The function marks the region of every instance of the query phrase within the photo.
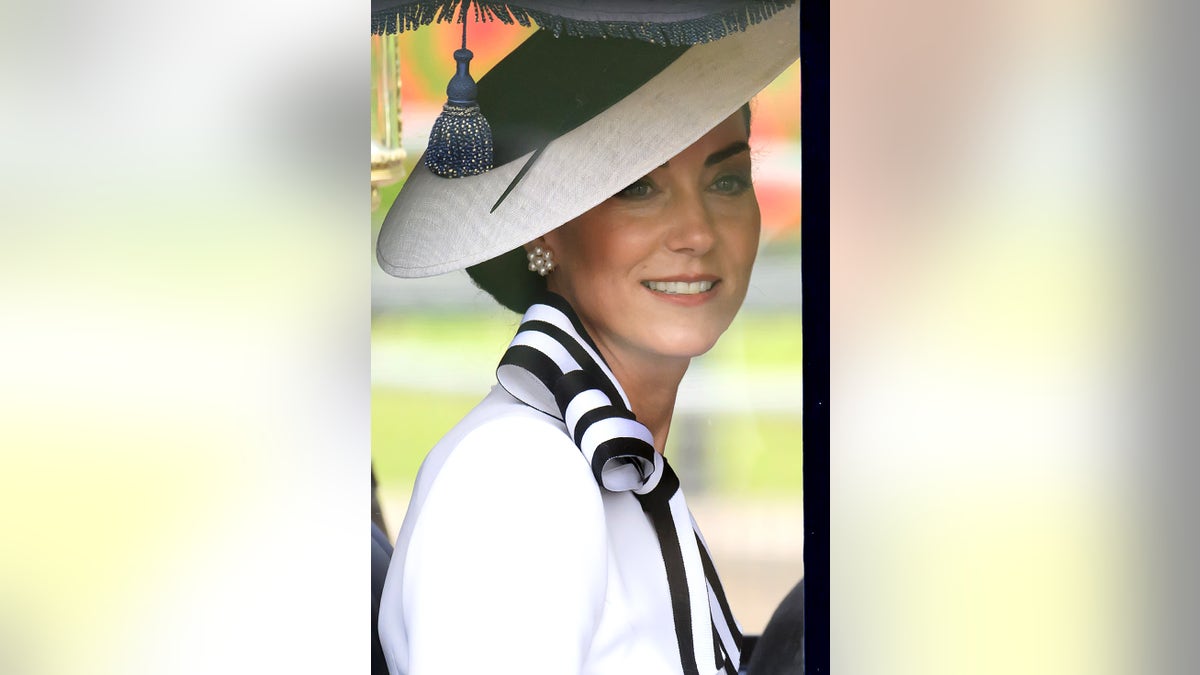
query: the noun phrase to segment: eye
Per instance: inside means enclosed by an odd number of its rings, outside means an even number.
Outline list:
[[[752,183],[748,176],[737,174],[723,174],[714,180],[711,185],[710,189],[718,193],[728,195],[737,195],[741,194],[751,187]]]
[[[623,189],[613,196],[624,199],[635,199],[647,197],[653,192],[653,185],[648,179],[642,178]]]

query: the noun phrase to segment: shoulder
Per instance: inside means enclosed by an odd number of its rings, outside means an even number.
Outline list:
[[[606,534],[603,498],[588,463],[568,435],[562,422],[518,402],[498,387],[437,444],[421,468],[401,539],[417,548],[419,539],[431,554],[446,545],[444,533],[453,533],[461,540],[470,538],[483,542],[495,542],[497,538],[509,538],[534,547],[543,535],[569,529],[572,538],[587,538],[604,546]]]
[[[479,497],[491,494],[535,490],[546,496],[559,495],[594,496],[596,505],[600,505],[599,490],[588,464],[568,434],[562,422],[521,403],[497,387],[437,444],[423,464],[416,486],[420,502],[433,493],[473,494]]]
[[[602,498],[590,467],[568,434],[562,422],[524,405],[498,390],[491,395],[448,435],[430,457],[438,465],[421,482],[427,483],[428,500],[476,503],[486,502],[494,509],[508,517],[518,516],[536,521],[544,520],[565,509],[575,517],[602,518]],[[423,511],[436,505],[431,501]]]
[[[425,492],[401,539],[400,579],[387,581],[404,589],[391,596],[403,614],[405,657],[413,673],[426,666],[439,672],[485,672],[498,654],[527,638],[528,625],[537,625],[547,647],[538,655],[557,672],[578,671],[603,609],[608,573],[607,538],[603,500],[589,467],[559,421],[519,404],[510,405],[495,392],[431,452],[418,484]],[[474,649],[462,650],[464,636],[469,636]]]

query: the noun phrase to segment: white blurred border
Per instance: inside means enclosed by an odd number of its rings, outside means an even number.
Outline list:
[[[217,3],[69,3],[7,7],[0,22],[0,118],[7,132],[0,170],[5,186],[0,221],[0,512],[0,673],[368,672],[368,602],[370,202],[366,161],[369,3],[221,2]]]
[[[1129,8],[1112,3],[956,3],[931,1],[889,6],[837,3],[831,16],[831,513],[831,653],[834,672],[943,673],[1137,673],[1143,656],[1136,622],[1146,615],[1146,596],[1135,582],[1145,540],[1144,464],[1134,363],[1145,341],[1148,317],[1138,309],[1151,263],[1138,245],[1142,234],[1132,219],[1130,51],[1134,43]]]

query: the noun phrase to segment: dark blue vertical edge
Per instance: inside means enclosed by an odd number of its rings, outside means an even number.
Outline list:
[[[802,218],[801,233],[803,344],[803,463],[805,603],[805,665],[807,674],[829,673],[829,402],[829,315],[829,6],[825,0],[801,0],[801,61]]]

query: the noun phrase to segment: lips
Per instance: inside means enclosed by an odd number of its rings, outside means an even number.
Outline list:
[[[697,281],[642,281],[642,285],[653,291],[673,295],[694,295],[707,292],[714,286],[715,281],[711,280],[701,280]]]

